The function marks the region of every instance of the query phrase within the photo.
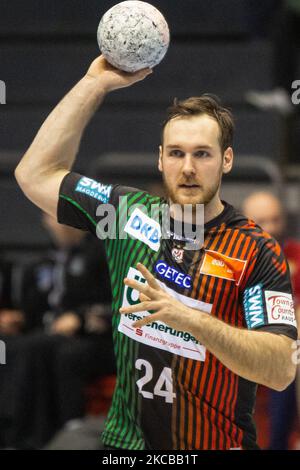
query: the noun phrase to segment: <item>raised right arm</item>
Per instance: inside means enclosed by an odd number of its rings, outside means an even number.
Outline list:
[[[83,132],[90,119],[94,114],[108,92],[131,85],[145,78],[152,70],[145,69],[133,74],[124,73],[110,66],[101,55],[91,65],[87,73],[71,90],[54,109],[42,125],[31,145],[19,163],[15,171],[15,177],[23,192],[30,200],[44,211],[56,217],[59,190],[62,179],[71,169],[78,151]]]

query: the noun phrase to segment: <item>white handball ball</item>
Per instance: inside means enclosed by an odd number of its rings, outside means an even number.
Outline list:
[[[161,62],[167,51],[170,40],[170,35],[168,25],[163,15],[153,6],[146,2],[133,0],[119,3],[114,6],[105,13],[100,22],[97,34],[98,44],[103,55],[109,63],[117,68],[127,72],[135,72],[141,69],[148,67],[152,68]]]

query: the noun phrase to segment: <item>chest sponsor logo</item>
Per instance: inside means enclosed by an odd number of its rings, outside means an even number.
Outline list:
[[[245,316],[247,327],[250,329],[256,328],[265,324],[264,313],[264,307],[263,294],[262,283],[255,286],[250,288],[249,288],[244,291],[244,300],[243,300]]]
[[[103,203],[107,203],[109,199],[112,189],[112,185],[104,185],[94,180],[87,177],[82,177],[78,182],[75,191],[85,194],[98,200]]]
[[[268,319],[269,324],[284,324],[291,325],[297,327],[296,323],[294,307],[293,299],[291,294],[275,291],[265,291],[265,296],[266,304]]]
[[[205,253],[204,259],[200,269],[200,273],[203,274],[221,278],[226,279],[230,281],[234,281],[237,286],[240,284],[247,262],[246,260],[242,260],[226,256],[217,252],[208,250]]]
[[[140,209],[136,208],[128,220],[124,229],[124,231],[132,236],[132,237],[141,241],[147,245],[153,250],[158,251],[160,247],[161,231],[160,224],[143,213]]]
[[[195,245],[195,249],[199,249],[202,248],[203,244],[204,243],[199,241],[199,240],[187,237],[184,237],[176,233],[169,230],[166,230],[167,238],[177,241],[175,240],[183,242],[193,245]]]
[[[155,270],[163,279],[168,280],[172,282],[178,286],[187,289],[191,289],[192,285],[191,276],[187,275],[182,272],[179,271],[173,267],[169,266],[166,262],[162,261],[158,261],[155,266]]]
[[[201,344],[188,332],[176,330],[159,321],[154,322],[141,328],[132,328],[133,322],[143,318],[151,313],[147,311],[143,311],[133,314],[121,315],[118,330],[127,336],[134,340],[149,346],[163,350],[184,357],[204,362],[206,353],[206,348]],[[210,313],[212,309],[212,305],[204,302],[193,299],[178,293],[168,287],[160,281],[157,280],[161,287],[165,289],[169,294],[191,308],[197,309],[205,312]],[[129,306],[139,303],[139,295],[138,291],[127,286],[125,286],[123,298],[122,302],[122,306]],[[130,268],[126,278],[138,280],[140,282],[146,282],[139,271],[134,268]]]

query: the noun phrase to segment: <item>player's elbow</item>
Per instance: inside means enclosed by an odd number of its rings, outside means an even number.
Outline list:
[[[18,184],[21,187],[22,191],[24,187],[25,188],[26,183],[28,179],[27,177],[26,179],[25,173],[22,168],[20,164],[15,168],[14,175],[16,180]]]
[[[14,172],[15,178],[18,184],[26,196],[30,191],[31,187],[38,181],[38,169],[34,166],[24,157],[20,162],[16,168]]]
[[[294,365],[290,360],[290,364],[284,369],[286,370],[282,370],[282,373],[278,374],[276,382],[270,387],[279,392],[283,391],[295,380],[296,372],[296,365]]]
[[[18,185],[27,198],[28,196],[27,197],[28,192],[28,181],[24,176],[24,175],[20,170],[16,168],[14,174]]]
[[[286,375],[285,379],[282,385],[282,389],[281,391],[285,390],[295,379],[296,376],[297,366],[291,362],[289,367],[288,367],[285,375]]]
[[[26,164],[23,163],[23,159],[22,159],[16,168],[14,174],[17,182],[23,191],[24,190],[28,184],[29,180],[29,169],[28,169]]]

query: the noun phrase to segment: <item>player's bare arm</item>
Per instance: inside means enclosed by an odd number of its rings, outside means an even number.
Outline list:
[[[100,105],[107,93],[120,88],[127,87],[143,79],[151,73],[151,69],[144,69],[134,73],[126,73],[111,67],[104,58],[101,56],[94,60],[86,74],[61,101],[51,113],[41,127],[34,140],[17,167],[15,173],[16,178],[25,195],[40,208],[51,215],[56,216],[59,189],[62,179],[71,169],[78,151],[83,132],[88,123]]]
[[[156,312],[134,323],[133,326],[137,328],[156,321],[162,321],[172,328],[189,332],[223,363],[227,367],[239,376],[256,383],[262,384],[279,391],[284,389],[295,379],[296,367],[292,362],[292,350],[291,346],[293,340],[283,335],[277,335],[267,332],[254,331],[233,327],[206,313],[197,311],[199,315],[195,316],[195,309],[188,307],[168,294],[156,281],[154,276],[142,264],[138,264],[138,268],[147,281],[147,284],[128,279],[123,280],[125,284],[139,291],[141,303],[120,309],[121,314],[125,314],[143,311],[154,311]]]

